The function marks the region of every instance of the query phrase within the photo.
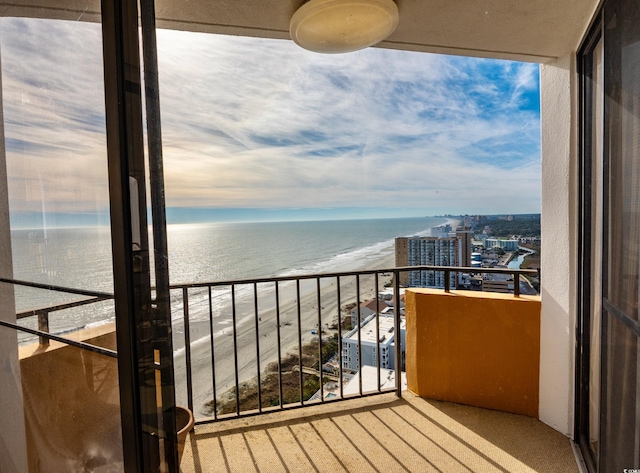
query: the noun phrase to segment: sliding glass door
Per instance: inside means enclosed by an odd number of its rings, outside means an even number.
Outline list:
[[[33,471],[178,472],[166,233],[155,52],[155,26],[152,2],[113,1],[45,2],[45,7],[18,0],[3,7],[0,16],[0,296],[0,472],[7,473]]]
[[[640,464],[640,329],[639,317],[640,287],[640,27],[640,5],[634,0],[610,0],[604,4],[599,22],[594,26],[579,55],[581,84],[581,108],[580,243],[579,306],[576,391],[576,437],[590,470],[602,472],[638,468]]]
[[[579,215],[581,236],[579,249],[580,287],[581,291],[579,305],[581,316],[577,329],[579,343],[577,353],[577,408],[576,412],[577,440],[581,446],[587,463],[594,469],[598,459],[600,386],[602,297],[603,190],[603,41],[601,33],[601,23],[597,23],[591,34],[580,58],[581,85],[583,90],[582,127],[583,136],[580,169],[581,177],[580,181],[581,211]]]

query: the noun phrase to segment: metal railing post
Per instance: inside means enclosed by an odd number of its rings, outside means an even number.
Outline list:
[[[191,356],[191,345],[190,334],[189,315],[189,311],[188,288],[184,287],[183,290],[183,315],[184,333],[185,355],[186,375],[188,408],[193,412],[193,394]]]
[[[360,306],[361,302],[360,299],[361,295],[360,290],[360,275],[356,273],[356,300],[357,320],[357,354],[358,360],[357,365],[358,371],[359,395],[363,395],[362,362],[362,335],[361,331],[362,327],[362,309]]]
[[[282,355],[280,321],[280,305],[279,286],[278,281],[275,281],[275,292],[276,314],[276,322],[277,344],[277,352],[278,374],[279,407],[282,409],[284,404],[283,395],[282,370]]]
[[[400,323],[401,325],[400,304],[400,271],[394,271],[393,281],[394,291],[394,317],[395,333],[394,337],[395,341],[395,367],[396,393],[397,397],[402,398],[402,382],[401,361],[402,349],[401,345],[402,341]]]
[[[520,284],[520,275],[518,272],[514,272],[513,276],[514,284],[514,297],[519,297],[520,293],[519,282]]]
[[[40,331],[49,333],[49,311],[38,312],[38,330]],[[41,336],[39,338],[39,344],[42,346],[49,346],[50,343],[48,338]]]
[[[235,390],[236,412],[239,415],[241,411],[240,400],[240,385],[238,369],[238,352],[237,329],[236,297],[235,296],[235,284],[231,284],[231,289],[232,318],[233,339],[234,361],[235,383]]]
[[[256,359],[257,373],[258,407],[259,412],[262,412],[262,397],[261,374],[260,354],[259,331],[259,322],[261,319],[259,316],[258,298],[257,289],[257,283],[254,283],[253,285],[255,330],[256,332],[255,336],[256,342]]]
[[[300,284],[300,280],[296,280],[296,311],[297,315],[298,335],[298,363],[299,373],[300,395],[300,402],[303,406],[304,402],[304,384],[302,355],[302,336],[301,307]]]
[[[210,285],[208,288],[208,298],[209,320],[210,339],[211,361],[212,383],[213,405],[213,411],[214,419],[217,419],[217,392],[216,379],[215,352],[214,329],[213,310],[212,289]]]
[[[344,398],[344,390],[343,381],[344,377],[343,366],[343,342],[342,323],[343,323],[341,314],[342,310],[341,305],[341,287],[340,276],[336,276],[336,295],[337,299],[338,321],[338,329],[339,347],[338,351],[339,355],[339,377],[340,399]]]
[[[317,301],[318,323],[318,357],[319,355],[318,364],[318,372],[320,388],[320,400],[324,403],[324,389],[323,378],[322,341],[322,312],[321,287],[320,278],[317,278],[316,281]]]
[[[375,277],[374,285],[376,306],[376,333],[375,354],[377,378],[377,389],[379,393],[381,390],[381,377],[380,340],[380,330],[379,291],[379,274],[376,272]]]

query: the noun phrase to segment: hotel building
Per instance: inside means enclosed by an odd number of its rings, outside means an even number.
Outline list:
[[[454,237],[448,238],[426,237],[398,237],[395,241],[395,255],[396,267],[425,265],[440,266],[460,266],[462,255],[462,247],[458,238]],[[402,273],[400,277],[400,283],[407,287],[426,287],[445,288],[444,274],[440,271],[412,271]],[[450,274],[450,285],[455,286],[455,274]]]

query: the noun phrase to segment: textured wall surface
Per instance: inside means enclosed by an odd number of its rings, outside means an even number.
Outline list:
[[[468,291],[456,291],[451,293],[430,289],[412,289],[406,291],[407,342],[406,363],[408,389],[419,396],[530,416],[538,418],[539,367],[540,351],[540,299],[536,296],[522,296],[517,298],[508,294]]]

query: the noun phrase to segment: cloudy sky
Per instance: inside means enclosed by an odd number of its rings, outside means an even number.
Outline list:
[[[158,41],[167,207],[223,209],[219,215],[290,215],[294,218],[322,216],[417,216],[450,213],[531,213],[540,211],[539,86],[538,65],[377,49],[341,55],[321,55],[304,51],[289,41],[158,31]],[[105,210],[107,203],[107,185],[100,28],[93,24],[14,19],[1,19],[0,30],[5,133],[12,211],[88,212]]]

